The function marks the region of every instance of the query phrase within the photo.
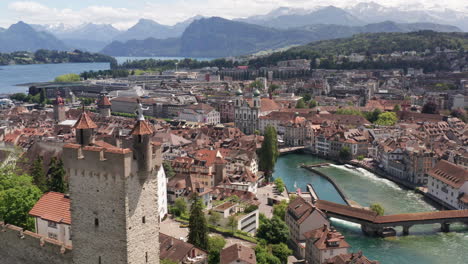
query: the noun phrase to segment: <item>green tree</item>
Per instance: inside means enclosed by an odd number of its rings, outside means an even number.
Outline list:
[[[468,119],[467,118],[466,110],[465,112],[463,109],[459,108],[452,110],[450,114],[451,116],[459,118],[461,120],[466,123]]]
[[[361,161],[364,160],[365,156],[363,155],[359,155],[357,158],[357,160]]]
[[[47,182],[47,178],[43,168],[43,159],[41,156],[37,156],[39,157],[33,162],[32,167],[30,172],[33,179],[33,183],[43,192],[46,192],[48,189]]]
[[[188,242],[202,249],[207,250],[208,248],[208,229],[204,213],[203,212],[203,205],[201,199],[195,194],[192,199],[191,211],[189,221],[189,227]]]
[[[396,104],[393,109],[394,112],[398,112],[401,111],[401,106],[398,104]]]
[[[339,158],[342,160],[347,160],[351,159],[352,155],[351,153],[351,149],[348,146],[344,146],[344,148],[343,146],[339,153]]]
[[[15,172],[15,168],[11,166],[5,166],[0,169],[0,219],[6,223],[12,224],[29,230],[34,231],[35,223],[33,218],[29,216],[29,212],[42,195],[41,190],[33,184],[33,178],[28,175],[19,175]]]
[[[220,263],[220,253],[226,244],[226,240],[221,236],[217,235],[216,236],[212,236],[208,238],[208,246],[209,250],[208,263],[211,264],[216,264]]]
[[[376,109],[373,110],[375,111],[368,112],[367,111],[364,115],[367,120],[373,123],[377,120],[379,116],[382,112],[380,109],[376,108]]]
[[[64,166],[62,160],[54,157],[53,159],[52,157],[49,173],[48,187],[49,191],[58,192],[64,193],[67,192],[67,186],[65,182],[65,171]]]
[[[218,223],[221,219],[221,215],[217,212],[212,211],[211,210],[210,215],[208,219],[209,223],[214,226],[218,224]]]
[[[281,263],[286,264],[287,262],[288,257],[293,253],[291,249],[284,243],[281,243],[277,244],[271,245],[272,254],[278,258],[281,262]]]
[[[317,101],[313,100],[312,99],[309,103],[309,108],[313,108],[317,107],[318,104]]]
[[[381,113],[378,118],[375,122],[375,124],[383,126],[391,126],[395,125],[398,120],[398,118],[395,112],[383,112],[385,113]]]
[[[258,264],[281,264],[281,261],[275,256],[271,253],[271,249],[264,243],[258,243],[256,247],[255,248],[256,259]]]
[[[309,94],[305,94],[303,97],[303,99],[305,102],[309,102],[312,98],[313,97]]]
[[[302,98],[298,100],[296,104],[296,108],[301,109],[306,108],[306,103],[305,105],[304,98],[303,100]]]
[[[166,175],[168,178],[172,178],[176,174],[170,162],[168,161],[164,161],[163,163],[163,167]]]
[[[61,76],[56,77],[54,81],[57,82],[77,82],[81,80],[81,79],[80,75],[76,74],[65,74],[63,75],[59,75]]]
[[[272,219],[265,219],[260,225],[256,235],[257,238],[264,239],[267,243],[271,244],[286,243],[289,237],[289,231],[287,226],[284,221],[277,217],[273,217]]]
[[[187,204],[186,200],[182,197],[180,197],[176,199],[174,203],[174,207],[176,208],[178,213],[176,213],[177,216],[184,215],[187,213]]]
[[[275,185],[277,190],[279,191],[277,192],[283,193],[285,189],[285,185],[282,179],[280,178],[278,178],[274,180]]]
[[[232,215],[228,217],[227,226],[230,227],[232,232],[234,232],[237,228],[238,220],[237,222],[237,217],[234,215]]]
[[[39,104],[44,105],[45,105],[47,100],[46,89],[44,88],[42,88],[40,94],[39,100]]]
[[[160,263],[163,264],[178,264],[178,263],[169,259],[162,259]]]
[[[383,207],[382,206],[382,205],[375,203],[373,204],[371,204],[370,209],[375,212],[380,216],[383,216],[385,211]]]
[[[424,105],[422,109],[422,113],[431,114],[439,114],[438,107],[438,106],[435,102],[429,101]]]
[[[271,84],[269,88],[269,92],[272,93],[276,90],[280,88],[279,86],[275,84]]]
[[[273,172],[277,159],[279,155],[278,144],[276,129],[271,126],[267,126],[265,130],[264,140],[262,144],[261,148],[259,152],[259,167],[265,174],[268,179],[270,178]]]
[[[285,218],[286,211],[288,206],[288,202],[285,200],[283,200],[279,203],[274,205],[273,208],[273,215],[279,218],[284,220]]]

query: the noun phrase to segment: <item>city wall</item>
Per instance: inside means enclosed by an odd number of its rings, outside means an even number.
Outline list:
[[[72,255],[71,248],[58,241],[50,239],[29,231],[24,231],[22,228],[0,222],[0,264],[72,264]]]

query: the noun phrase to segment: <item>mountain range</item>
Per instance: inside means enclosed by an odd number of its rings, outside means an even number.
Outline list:
[[[294,45],[300,45],[315,41],[329,39],[348,37],[360,33],[393,32],[408,32],[422,30],[432,30],[444,32],[460,31],[457,27],[425,23],[399,24],[390,21],[362,26],[350,26],[321,24],[287,29],[279,29],[229,20],[217,17],[195,20],[184,32],[180,38],[161,40],[151,38],[144,40],[133,40],[126,42],[115,41],[104,48],[101,52],[108,55],[117,56],[177,56],[200,57],[221,57],[236,56],[254,53],[261,51],[281,48]]]
[[[361,3],[345,9],[332,6],[318,7],[311,9],[281,7],[266,14],[240,19],[229,20],[221,18],[204,18],[197,16],[171,26],[166,25],[147,19],[141,19],[133,26],[126,30],[119,30],[110,25],[89,23],[74,28],[63,24],[53,25],[28,25],[22,22],[16,24],[7,29],[0,28],[0,52],[22,50],[32,51],[42,48],[62,50],[78,49],[95,52],[100,51],[113,55],[130,56],[230,56],[303,44],[313,41],[345,37],[360,33],[373,32],[407,32],[420,30],[453,31],[468,30],[468,13],[446,9],[420,10],[407,10],[384,6],[371,2]],[[459,28],[445,25],[458,25]]]

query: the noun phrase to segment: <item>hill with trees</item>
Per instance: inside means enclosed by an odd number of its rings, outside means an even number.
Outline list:
[[[72,51],[68,52],[66,51],[46,50],[42,49],[35,52],[31,52],[21,51],[10,53],[0,53],[0,65],[21,64],[35,64],[58,63],[79,63],[102,62],[109,62],[113,66],[117,65],[117,62],[115,58],[106,55],[95,53],[83,52],[79,50]]]

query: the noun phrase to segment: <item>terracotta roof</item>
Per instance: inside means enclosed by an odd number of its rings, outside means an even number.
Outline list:
[[[233,245],[222,250],[220,254],[220,263],[223,264],[227,264],[231,263],[242,262],[252,264],[258,263],[256,261],[256,257],[255,252],[252,248],[246,247],[242,245],[236,244]]]
[[[193,249],[197,249],[200,253],[204,253],[206,256],[206,252],[202,251],[191,244],[159,232],[160,252],[160,259],[166,259],[174,261],[177,263],[182,263],[187,257],[191,257],[190,254]]]
[[[112,105],[108,97],[106,96],[102,96],[97,103],[98,106],[110,106]]]
[[[351,247],[345,240],[343,235],[339,232],[325,225],[324,226],[314,230],[304,233],[305,238],[312,242],[316,248],[321,249],[347,248]]]
[[[300,224],[308,218],[316,209],[316,207],[299,195],[298,197],[291,202],[288,206],[288,208],[287,213],[293,217],[298,224]],[[323,214],[319,209],[319,213]],[[326,217],[325,214],[324,217]]]
[[[44,194],[34,206],[29,213],[31,216],[38,217],[45,220],[54,222],[58,223],[62,223],[70,225],[71,223],[70,198],[66,197],[63,193],[49,192]]]
[[[441,181],[451,186],[456,188],[460,188],[468,179],[468,171],[462,167],[444,160],[440,160],[433,169],[428,172],[428,175]]]
[[[92,129],[97,128],[97,126],[85,111],[83,111],[80,116],[78,120],[73,127],[73,128],[78,129]]]
[[[138,120],[133,129],[131,132],[131,135],[149,135],[153,133],[153,130],[149,124],[144,120]]]
[[[325,264],[379,264],[379,262],[377,261],[372,261],[363,255],[361,251],[357,252],[358,253],[341,254],[329,259],[325,260]]]
[[[372,222],[376,219],[377,213],[374,212],[369,210],[359,208],[355,208],[350,206],[338,204],[331,202],[322,200],[318,200],[315,204],[317,208],[321,210],[326,213],[328,211],[345,215],[364,220],[371,222]]]

